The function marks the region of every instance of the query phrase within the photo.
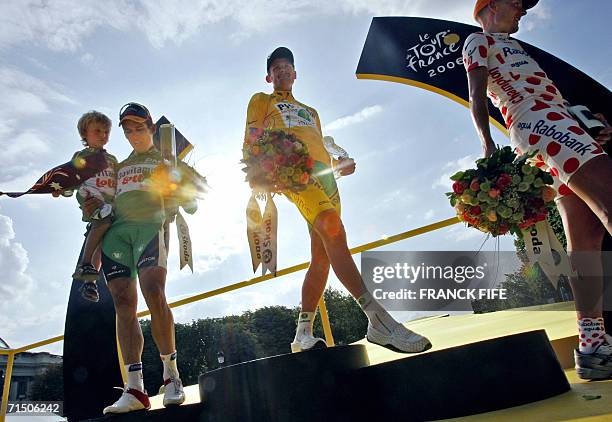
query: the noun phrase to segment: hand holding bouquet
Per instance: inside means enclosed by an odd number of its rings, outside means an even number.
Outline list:
[[[280,130],[265,130],[260,136],[245,144],[243,151],[243,158],[240,162],[247,166],[242,170],[246,173],[246,179],[255,190],[269,192],[275,192],[279,193],[286,190],[297,191],[305,190],[309,182],[313,166],[313,159],[309,155],[307,146],[293,135]]]
[[[204,194],[208,191],[208,185],[205,177],[201,175],[192,167],[182,162],[175,168],[166,163],[159,164],[144,181],[149,190],[161,195],[164,199],[182,206],[189,213],[193,213],[197,207],[196,201],[203,198]]]
[[[510,147],[503,147],[489,157],[476,160],[477,168],[458,172],[450,178],[454,181],[452,191],[446,194],[460,219],[469,225],[494,236],[502,235],[508,232],[520,235],[521,231],[545,219],[556,193],[550,185],[553,181],[551,176],[542,170],[527,163],[528,155],[517,157]]]

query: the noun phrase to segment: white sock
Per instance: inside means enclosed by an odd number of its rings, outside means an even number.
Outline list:
[[[302,311],[299,316],[297,325],[296,332],[295,340],[299,340],[307,335],[312,335],[313,330],[313,326],[316,315],[316,311],[314,312],[306,312]]]
[[[367,290],[364,294],[357,299],[358,303],[367,316],[372,326],[376,329],[385,333],[391,333],[399,323],[393,319],[393,318],[373,297]]]
[[[592,354],[600,344],[604,342],[605,331],[603,318],[584,318],[578,319],[579,339],[579,352],[585,354]]]
[[[127,387],[130,389],[135,389],[144,392],[144,385],[142,367],[142,363],[142,362],[124,365],[127,373]]]
[[[164,381],[171,379],[175,379],[179,378],[179,375],[177,367],[177,353],[175,350],[173,353],[166,355],[160,355],[163,365],[163,377]]]

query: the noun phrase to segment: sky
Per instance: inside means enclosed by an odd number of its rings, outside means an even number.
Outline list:
[[[401,84],[356,79],[355,70],[373,16],[421,16],[471,23],[472,0],[354,0],[295,2],[269,0],[231,1],[131,0],[87,1],[0,1],[0,191],[25,190],[46,170],[67,160],[81,148],[75,122],[85,112],[95,108],[114,120],[108,150],[122,160],[131,152],[117,122],[119,107],[132,100],[148,105],[155,119],[165,114],[196,147],[187,160],[208,178],[211,188],[196,215],[187,217],[192,236],[195,270],[179,272],[175,233],[170,254],[167,296],[172,301],[253,277],[246,237],[245,209],[250,193],[239,164],[247,103],[254,93],[272,91],[265,79],[265,58],[280,44],[294,50],[298,78],[294,87],[295,98],[317,109],[326,135],[330,135],[358,162],[356,174],[339,179],[344,222],[351,247],[454,216],[444,194],[449,188],[448,176],[458,169],[470,167],[481,152],[467,109],[437,94]],[[85,228],[75,199],[31,195],[16,199],[0,197],[0,336],[14,347],[62,334],[72,275]],[[608,29],[612,2],[544,0],[524,18],[517,37],[570,62],[609,88],[612,84],[612,68],[609,54],[612,38]],[[304,271],[173,310],[177,322],[234,314],[270,305],[298,306]],[[293,205],[279,197],[279,269],[309,260],[308,229]],[[480,248],[485,236],[475,230],[458,225],[391,245],[380,250],[471,250]],[[498,245],[503,250],[512,250],[512,237],[505,236]],[[506,136],[494,129],[496,142],[507,145]],[[61,354],[61,342],[42,349]],[[414,318],[413,313],[397,313],[399,320]],[[340,289],[340,282],[331,274],[330,285]],[[483,249],[495,250],[496,242],[489,240]]]

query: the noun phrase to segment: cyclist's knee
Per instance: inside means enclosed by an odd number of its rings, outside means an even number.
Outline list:
[[[569,224],[567,236],[568,240],[568,251],[577,251],[600,250],[605,232],[604,226],[598,220],[578,220]]]
[[[321,237],[325,239],[336,239],[344,237],[344,229],[339,215],[334,209],[324,211],[318,215],[314,223],[314,228]]]

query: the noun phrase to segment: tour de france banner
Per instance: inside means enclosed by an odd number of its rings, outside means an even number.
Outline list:
[[[479,27],[450,21],[413,17],[375,17],[372,21],[358,65],[356,75],[360,79],[373,79],[408,84],[440,94],[465,106],[469,106],[468,90],[466,73],[462,61],[462,50],[465,40],[471,33],[483,31]],[[560,59],[540,49],[519,40],[529,55],[533,57],[554,82],[564,97],[573,105],[585,105],[594,113],[602,113],[612,122],[612,93],[606,88],[584,73]],[[492,123],[505,132],[505,126],[501,114],[493,105],[489,104]]]

